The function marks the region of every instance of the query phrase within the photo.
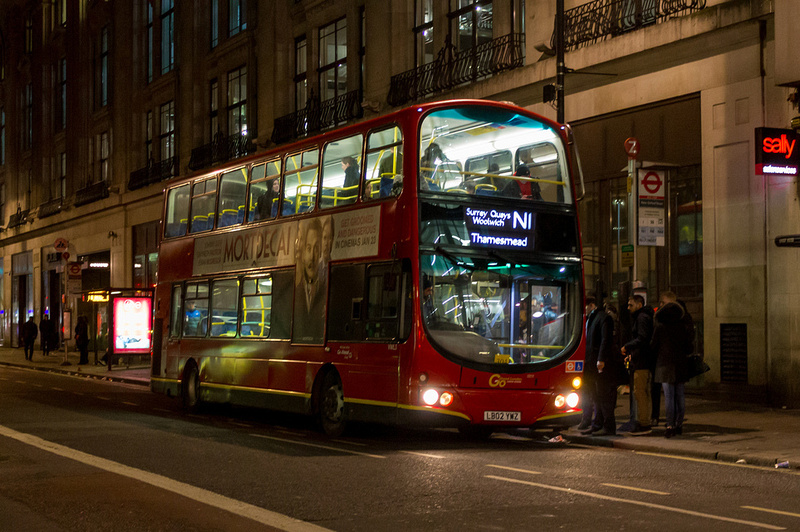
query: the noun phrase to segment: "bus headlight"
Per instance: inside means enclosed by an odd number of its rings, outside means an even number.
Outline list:
[[[439,399],[439,393],[433,389],[429,389],[424,392],[422,397],[423,401],[426,405],[431,406],[435,405]]]
[[[568,394],[566,399],[566,403],[570,408],[574,408],[578,405],[579,401],[579,397],[577,393],[573,392],[569,394]]]
[[[577,390],[578,388],[579,390],[582,384],[582,380],[581,377],[577,376],[573,378],[572,383],[572,387]]]
[[[453,401],[453,394],[449,392],[443,392],[440,397],[439,400],[439,404],[444,407],[446,407],[450,405]]]
[[[555,397],[554,403],[557,409],[558,408],[562,408],[566,403],[566,398],[562,395],[560,394]]]

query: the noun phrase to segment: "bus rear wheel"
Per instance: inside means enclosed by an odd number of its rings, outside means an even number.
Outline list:
[[[344,403],[344,398],[341,380],[334,370],[324,376],[320,391],[317,414],[318,422],[319,426],[326,435],[335,437],[341,435],[345,428]]]
[[[200,403],[200,381],[199,372],[196,364],[190,361],[185,368],[182,383],[181,392],[184,409],[188,412],[194,412],[198,410]]]

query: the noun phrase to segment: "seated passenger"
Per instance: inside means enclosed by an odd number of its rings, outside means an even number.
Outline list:
[[[268,188],[258,198],[255,211],[256,215],[255,219],[260,220],[270,219],[277,216],[278,206],[278,201],[280,193],[280,179],[275,178],[268,184]]]
[[[379,167],[380,180],[379,193],[379,197],[385,197],[391,194],[398,195],[402,189],[402,152],[397,153],[396,161],[394,153],[390,153],[381,160]]]
[[[347,156],[342,158],[341,163],[344,174],[344,181],[343,186],[344,188],[357,187],[360,179],[360,175],[358,165],[354,157]]]
[[[531,199],[536,200],[541,200],[540,186],[537,182],[526,180],[510,180],[503,190],[503,196],[515,198]],[[520,164],[517,169],[514,176],[530,178],[531,175],[528,166],[524,164]]]

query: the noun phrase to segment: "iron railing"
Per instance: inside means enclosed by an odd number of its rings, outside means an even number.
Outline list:
[[[108,184],[105,180],[100,182],[94,183],[76,191],[74,205],[79,206],[94,202],[109,197],[109,191]]]
[[[575,49],[583,45],[589,44],[652,24],[662,22],[669,18],[686,15],[706,7],[706,0],[595,0],[564,12],[564,32],[565,50]],[[555,33],[551,41],[551,46],[555,49]]]
[[[178,157],[177,156],[156,162],[151,158],[146,166],[131,173],[128,184],[128,190],[135,190],[167,179],[176,175],[178,171]]]
[[[278,144],[332,127],[362,116],[363,112],[361,105],[361,90],[355,90],[321,102],[312,96],[308,101],[305,108],[275,119],[272,137],[272,141]]]
[[[387,102],[392,106],[397,106],[424,98],[432,94],[508,70],[523,66],[524,62],[525,34],[521,33],[512,33],[457,53],[448,36],[448,41],[438,54],[434,61],[411,70],[392,76]]]
[[[7,229],[18,227],[23,225],[31,219],[29,219],[30,209],[21,210],[18,206],[17,212],[11,215],[10,215],[8,224]]]
[[[54,199],[49,200],[41,204],[38,209],[38,217],[43,218],[51,216],[57,214],[62,211],[63,205],[63,198],[59,197]]]
[[[250,131],[246,134],[237,133],[232,135],[224,136],[221,132],[217,132],[211,142],[202,146],[192,149],[190,161],[188,166],[192,170],[197,170],[210,167],[220,163],[226,162],[249,154],[255,151],[256,147],[252,140],[257,136],[255,132]]]

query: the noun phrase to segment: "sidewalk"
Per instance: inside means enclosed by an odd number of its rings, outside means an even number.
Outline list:
[[[40,371],[46,371],[126,383],[149,386],[150,367],[139,362],[138,357],[132,359],[137,365],[113,365],[111,372],[106,365],[94,365],[94,353],[89,353],[90,365],[78,365],[79,357],[79,352],[70,351],[66,358],[69,365],[62,365],[65,359],[63,349],[46,357],[42,355],[41,349],[35,349],[32,362],[25,360],[22,347],[16,348],[0,347],[0,365],[28,368]]]
[[[739,393],[733,401],[729,395],[718,389],[687,389],[686,402],[686,418],[683,435],[668,439],[664,437],[663,416],[660,426],[653,429],[652,434],[644,436],[630,436],[622,435],[603,437],[582,436],[574,427],[562,432],[562,437],[568,442],[638,451],[677,455],[686,457],[733,462],[744,460],[748,465],[773,467],[778,463],[789,461],[789,471],[800,471],[800,410],[772,409],[763,402]],[[149,367],[145,365],[129,366],[114,366],[110,372],[105,365],[78,365],[78,352],[70,352],[67,356],[68,365],[61,365],[64,360],[64,351],[43,358],[40,349],[36,351],[31,362],[25,360],[22,348],[0,347],[0,365],[21,367],[99,379],[149,386]],[[618,425],[628,420],[629,400],[627,395],[618,397],[616,416]],[[94,362],[94,354],[90,353],[90,361]]]
[[[773,467],[780,462],[789,462],[789,469],[795,471],[800,470],[800,410],[777,409],[769,407],[764,401],[749,401],[745,394],[739,395],[737,400],[732,400],[723,392],[712,387],[706,389],[686,389],[686,417],[683,427],[683,435],[665,439],[664,434],[664,408],[662,395],[662,415],[659,426],[654,428],[651,434],[644,436],[619,435],[602,437],[582,436],[574,426],[561,434],[568,442],[611,447],[642,452],[652,452],[704,459],[744,463],[751,465]],[[618,426],[629,420],[629,395],[618,397],[615,415]]]

